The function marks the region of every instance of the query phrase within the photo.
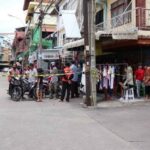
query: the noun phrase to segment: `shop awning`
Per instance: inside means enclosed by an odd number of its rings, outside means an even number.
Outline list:
[[[64,49],[65,49],[68,50],[66,49],[76,48],[77,47],[84,46],[84,39],[79,39],[81,40],[78,40],[68,43],[64,45]]]
[[[99,31],[95,33],[95,36],[96,40],[99,40],[101,36],[107,37],[112,36],[112,34],[106,31]]]

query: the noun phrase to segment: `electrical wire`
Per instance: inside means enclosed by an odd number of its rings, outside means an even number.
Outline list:
[[[49,0],[49,2],[50,4],[49,5],[47,4],[47,8],[45,7],[44,11],[43,11],[43,14],[42,14],[43,16],[42,16],[42,21],[43,21],[43,19],[44,19],[45,15],[47,15],[47,13],[49,9],[56,2],[56,0]],[[35,30],[34,34],[37,30],[41,23],[40,22],[41,20],[39,20],[36,30]],[[50,2],[51,2],[51,3]],[[39,19],[39,18],[38,18]]]

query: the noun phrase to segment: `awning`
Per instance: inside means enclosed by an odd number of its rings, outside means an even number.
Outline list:
[[[108,37],[113,34],[109,33],[111,32],[103,31],[99,31],[95,33],[95,36],[96,40],[99,40],[102,35]]]
[[[81,36],[79,26],[77,22],[77,19],[75,15],[75,11],[73,10],[74,11],[70,10],[62,10],[61,12],[63,21],[64,29],[65,27],[66,38],[81,38]]]
[[[84,46],[84,39],[79,39],[81,40],[78,40],[68,43],[64,45],[64,49],[65,49],[68,50],[66,49],[76,48],[77,47]]]

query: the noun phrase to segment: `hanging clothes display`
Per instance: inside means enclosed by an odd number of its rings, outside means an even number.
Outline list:
[[[119,64],[100,64],[98,65],[99,73],[100,74],[99,77],[99,90],[101,90],[105,89],[105,92],[104,92],[106,96],[105,96],[107,100],[107,93],[109,93],[109,96],[112,96],[112,92],[114,89],[116,85],[118,85],[121,80],[122,80],[123,76],[122,74],[123,74],[121,69],[120,69],[122,65],[124,67],[128,65],[129,64],[123,63]]]

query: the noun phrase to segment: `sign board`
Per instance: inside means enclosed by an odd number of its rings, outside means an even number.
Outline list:
[[[47,52],[42,52],[41,57],[42,55],[42,60],[58,60],[59,58],[59,52],[57,51],[49,51]]]
[[[138,38],[138,34],[137,29],[135,29],[131,31],[122,31],[112,32],[112,38],[118,40],[129,40],[127,39],[137,40]]]

